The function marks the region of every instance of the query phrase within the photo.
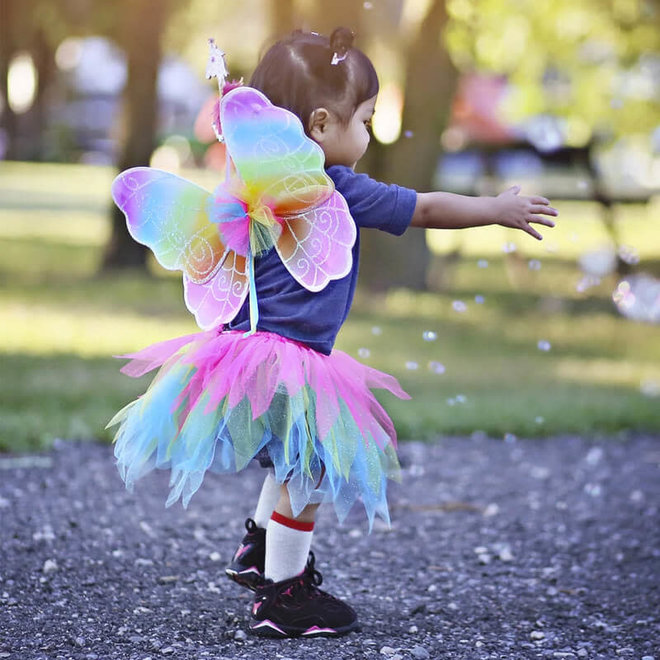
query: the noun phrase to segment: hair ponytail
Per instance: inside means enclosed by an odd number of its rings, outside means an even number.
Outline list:
[[[331,63],[332,65],[336,65],[340,62],[346,59],[348,52],[352,47],[354,39],[354,35],[352,31],[344,27],[337,27],[332,33],[330,37],[330,48],[333,53]]]

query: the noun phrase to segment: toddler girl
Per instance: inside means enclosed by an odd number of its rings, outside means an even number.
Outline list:
[[[352,45],[352,32],[340,27],[329,37],[297,31],[270,48],[258,65],[249,84],[275,106],[286,109],[300,120],[304,134],[321,148],[325,172],[350,212],[351,240],[343,243],[339,233],[328,230],[327,254],[350,250],[347,267],[334,273],[323,287],[311,287],[292,275],[292,265],[281,249],[250,248],[258,256],[244,266],[251,293],[227,325],[151,347],[137,354],[123,371],[136,376],[159,366],[160,370],[146,394],[119,413],[113,422],[120,423],[115,452],[121,472],[128,486],[154,466],[172,469],[171,503],[182,495],[184,506],[201,483],[205,470],[239,471],[256,457],[267,472],[253,517],[246,521],[247,532],[226,571],[238,584],[256,591],[250,628],[256,634],[281,637],[343,634],[358,629],[357,613],[346,603],[319,589],[321,582],[310,548],[318,504],[332,502],[340,522],[358,499],[364,504],[370,525],[377,514],[389,523],[385,481],[398,476],[399,466],[395,452],[396,435],[390,419],[373,396],[371,388],[383,388],[402,398],[408,398],[394,378],[361,364],[332,347],[350,308],[357,280],[360,228],[379,229],[400,236],[410,227],[449,229],[495,224],[520,229],[540,240],[530,222],[552,227],[553,221],[541,217],[558,215],[543,197],[520,197],[515,187],[495,197],[474,198],[440,192],[420,193],[395,185],[385,185],[353,170],[369,144],[369,129],[378,91],[378,78],[369,57]],[[186,282],[186,302],[197,314],[195,283]],[[114,190],[116,202],[131,216],[130,204]],[[252,220],[259,215],[261,226],[274,226],[252,209]],[[323,213],[314,222],[325,222]]]

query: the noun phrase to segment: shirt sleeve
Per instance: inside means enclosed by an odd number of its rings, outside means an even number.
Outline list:
[[[327,174],[333,179],[336,189],[346,200],[352,216],[359,227],[379,229],[395,235],[402,235],[411,223],[416,203],[417,195],[414,190],[396,185],[379,182],[362,173],[356,173],[350,168],[343,166],[333,166],[327,169]]]

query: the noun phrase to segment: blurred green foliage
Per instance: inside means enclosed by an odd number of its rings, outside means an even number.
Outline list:
[[[569,144],[579,146],[589,141],[593,133],[615,138],[630,133],[648,133],[660,124],[657,73],[660,44],[660,1],[652,0],[554,0],[549,3],[532,0],[446,0],[451,19],[447,35],[448,46],[457,66],[463,70],[477,70],[506,75],[514,89],[506,105],[506,112],[511,119],[517,120],[547,112],[565,117],[568,123]]]

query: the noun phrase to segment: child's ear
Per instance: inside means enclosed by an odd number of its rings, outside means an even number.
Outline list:
[[[321,107],[314,110],[310,115],[308,126],[309,134],[316,142],[322,142],[327,137],[327,133],[330,117],[330,112],[325,108]]]

